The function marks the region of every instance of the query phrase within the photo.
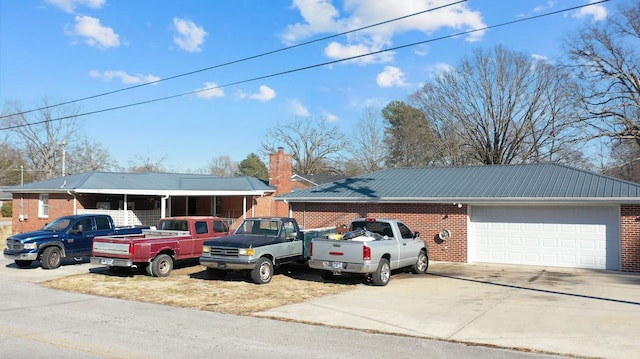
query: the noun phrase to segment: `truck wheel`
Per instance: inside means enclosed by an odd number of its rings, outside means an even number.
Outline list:
[[[61,263],[61,252],[59,248],[54,246],[52,246],[45,249],[41,258],[41,262],[43,269],[55,269],[59,267]]]
[[[273,274],[273,265],[271,261],[267,258],[261,257],[257,262],[255,267],[251,271],[251,277],[253,281],[257,284],[266,284],[270,282],[272,278]]]
[[[15,264],[19,267],[24,268],[30,267],[33,261],[31,260],[15,260]]]
[[[426,273],[429,264],[428,262],[428,258],[426,252],[427,251],[421,250],[418,256],[416,263],[411,268],[414,274],[422,274]]]
[[[169,276],[173,268],[173,262],[172,258],[168,255],[164,254],[160,254],[151,261],[150,266],[150,270],[153,276],[161,277],[165,277]]]
[[[387,285],[390,279],[391,270],[390,268],[389,261],[385,258],[380,258],[380,262],[378,267],[372,276],[372,282],[374,286],[383,286]]]
[[[206,272],[207,279],[214,280],[220,280],[224,279],[227,273],[227,271],[225,270],[221,270],[212,268],[208,268],[207,267]]]

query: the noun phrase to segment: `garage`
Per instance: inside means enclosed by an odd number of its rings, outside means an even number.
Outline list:
[[[569,267],[620,270],[620,206],[541,206],[469,206],[469,231],[468,254],[469,262],[479,262]]]

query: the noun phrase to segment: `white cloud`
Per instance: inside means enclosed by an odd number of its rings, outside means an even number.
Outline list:
[[[292,99],[294,100],[290,100],[290,105],[293,111],[294,115],[299,116],[306,117],[310,115],[310,113],[306,107],[297,99]]]
[[[607,16],[607,11],[605,7],[601,4],[596,4],[598,5],[593,5],[581,8],[573,14],[573,17],[578,18],[592,17],[594,21],[599,21],[604,20]],[[597,0],[590,0],[589,4],[594,2]]]
[[[292,7],[299,10],[304,21],[288,26],[281,37],[285,43],[290,44],[320,33],[337,33],[385,21],[391,18],[395,18],[449,4],[450,0],[416,0],[408,1],[386,0],[350,0],[344,1],[342,11],[343,15],[327,0],[294,0]],[[486,27],[479,12],[470,10],[466,4],[457,4],[397,21],[349,34],[345,43],[339,44],[335,42],[329,44],[325,50],[325,55],[335,58],[344,58],[346,53],[362,53],[355,50],[377,51],[392,45],[392,39],[397,34],[414,31],[419,31],[427,34],[431,34],[444,28],[462,31]],[[484,35],[484,31],[477,31],[466,36],[466,41],[477,41]],[[393,54],[386,54],[368,62],[386,62],[393,60]]]
[[[533,11],[536,12],[541,12],[552,8],[556,5],[556,1],[552,0],[548,0],[546,4],[540,5],[535,7]]]
[[[407,84],[405,81],[405,75],[398,67],[390,66],[385,66],[384,71],[378,74],[376,80],[379,87],[397,87],[406,86]]]
[[[120,46],[119,35],[116,34],[112,28],[104,26],[101,24],[99,19],[88,16],[76,16],[75,19],[76,22],[73,30],[70,34],[85,37],[85,42],[89,45],[105,49],[107,48]]]
[[[196,96],[201,97],[199,98],[210,99],[216,97],[223,97],[225,96],[224,92],[221,88],[217,88],[218,84],[211,82],[205,82],[203,87],[196,90],[197,91]]]
[[[257,93],[249,95],[249,98],[264,102],[270,101],[271,100],[276,97],[276,94],[274,90],[269,87],[265,85],[261,85],[259,89],[259,93]]]
[[[438,76],[443,73],[453,71],[454,67],[448,64],[444,63],[435,63],[437,64],[429,65],[427,68],[427,74],[428,78],[432,79]]]
[[[327,57],[338,60],[363,55],[380,50],[380,48],[370,48],[363,44],[345,45],[336,42],[332,42],[325,48],[324,52]],[[390,52],[379,54],[359,57],[345,62],[355,62],[361,64],[382,63],[391,61],[394,53]]]
[[[160,80],[160,77],[152,75],[146,75],[136,74],[132,75],[125,72],[121,70],[112,70],[101,72],[95,70],[91,70],[89,74],[91,77],[103,79],[101,80],[109,82],[115,78],[119,79],[124,84],[134,84],[147,83],[156,81]]]
[[[173,21],[177,35],[174,36],[174,42],[183,50],[190,52],[199,52],[202,50],[202,46],[207,33],[203,28],[191,21],[177,18],[174,18]]]
[[[326,110],[322,110],[322,116],[329,122],[334,122],[338,120],[339,119],[338,116],[335,115]]]
[[[57,7],[66,12],[70,13],[74,13],[76,7],[81,6],[86,6],[90,8],[97,9],[101,8],[106,2],[106,0],[44,0],[48,3]]]

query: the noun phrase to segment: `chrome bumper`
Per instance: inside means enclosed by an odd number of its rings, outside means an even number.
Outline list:
[[[38,254],[38,252],[16,252],[18,253],[8,252],[6,249],[3,253],[5,258],[7,258],[13,260],[37,260]]]
[[[253,257],[242,258],[234,257],[226,258],[228,257],[200,257],[199,260],[200,264],[207,267],[222,270],[249,270],[254,268],[257,262],[257,258]]]
[[[132,267],[134,264],[131,260],[118,258],[96,257],[91,257],[90,261],[92,265],[93,264],[109,266],[120,267]]]

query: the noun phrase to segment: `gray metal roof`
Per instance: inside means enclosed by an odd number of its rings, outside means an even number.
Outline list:
[[[134,194],[169,195],[262,195],[275,192],[274,188],[254,177],[222,177],[209,175],[191,174],[161,173],[152,172],[144,173],[90,172],[78,174],[16,186],[6,188],[5,191],[17,193],[51,193],[60,192],[83,193]]]
[[[289,202],[347,202],[402,203],[411,202],[434,203],[505,203],[509,202],[526,203],[555,202],[562,203],[573,202],[577,203],[597,201],[611,203],[640,203],[640,184],[630,182],[559,164],[543,163],[539,164],[463,166],[451,167],[401,168],[389,169],[346,179],[303,190],[276,196],[276,200],[285,200]]]

